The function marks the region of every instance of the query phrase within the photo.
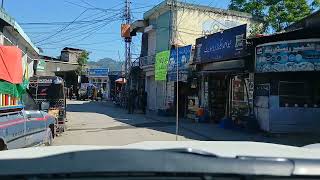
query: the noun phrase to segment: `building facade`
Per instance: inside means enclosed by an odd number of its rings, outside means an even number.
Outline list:
[[[84,51],[85,50],[75,48],[67,47],[66,47],[61,51],[61,55],[60,59],[65,62],[76,63],[77,63],[77,61],[80,56]]]
[[[108,74],[109,76],[109,69],[107,68],[89,68],[88,71],[87,75],[88,77],[89,83],[92,84],[100,90],[102,89],[107,94],[109,94],[110,90],[108,85],[109,83],[109,79]]]
[[[319,119],[320,117],[320,83],[319,79],[320,65],[320,41],[319,26],[320,18],[319,11],[288,27],[286,32],[252,39],[252,44],[254,48],[252,51],[255,64],[254,85],[255,89],[254,94],[254,110],[255,116],[262,130],[273,133],[318,133],[320,125]]]
[[[250,32],[253,25],[260,25],[260,21],[254,19],[250,14],[220,9],[181,2],[178,2],[176,8],[172,9],[172,1],[168,0],[161,3],[145,13],[144,15],[144,19],[137,21],[132,24],[132,33],[142,33],[142,43],[140,61],[140,66],[143,71],[145,79],[144,88],[148,95],[148,110],[155,111],[166,109],[168,108],[168,99],[173,99],[175,86],[173,82],[161,81],[156,81],[154,67],[156,53],[171,49],[171,45],[181,46],[192,45],[193,49],[197,38],[237,26],[243,24],[247,24],[248,32]]]

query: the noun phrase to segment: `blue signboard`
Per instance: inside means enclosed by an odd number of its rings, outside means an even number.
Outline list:
[[[108,76],[109,70],[108,68],[91,68],[93,69],[88,69],[88,75],[91,76],[97,76],[101,77]]]
[[[192,46],[190,45],[182,47],[180,47],[178,49],[178,67],[179,77],[179,81],[187,81],[188,68],[190,59],[191,58]],[[176,64],[177,66],[177,49],[171,49],[170,53],[170,57],[168,65],[168,80],[171,81],[176,81],[177,77],[176,71],[177,69]]]
[[[245,44],[246,34],[247,24],[239,26],[229,29],[222,31],[224,32],[219,32],[211,35],[200,38],[196,40],[196,45],[195,62],[202,63],[218,61],[226,60],[234,58],[238,58],[245,55]]]
[[[304,39],[302,40],[282,41],[280,42],[270,43],[257,46],[256,51],[256,72],[281,72],[304,71],[320,71],[320,39]]]

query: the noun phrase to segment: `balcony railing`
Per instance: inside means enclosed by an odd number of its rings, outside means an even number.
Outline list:
[[[155,63],[155,55],[150,55],[152,56],[147,56],[141,57],[139,58],[140,66],[141,67],[145,66],[152,65]]]

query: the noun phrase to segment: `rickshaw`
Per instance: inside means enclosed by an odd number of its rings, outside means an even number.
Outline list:
[[[29,89],[37,105],[42,109],[47,109],[48,113],[56,118],[56,128],[55,128],[57,133],[61,133],[65,131],[66,125],[65,126],[66,118],[66,89],[64,86],[64,81],[61,77],[55,76],[35,76],[37,77],[32,77],[30,78]]]

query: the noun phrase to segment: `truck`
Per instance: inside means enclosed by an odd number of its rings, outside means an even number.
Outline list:
[[[66,121],[66,89],[64,84],[64,80],[60,77],[56,76],[35,76],[30,78],[29,89],[31,93],[33,98],[40,109],[47,111],[47,113],[55,117],[57,121],[56,126],[56,133],[61,133],[65,131],[66,127],[65,123]]]

